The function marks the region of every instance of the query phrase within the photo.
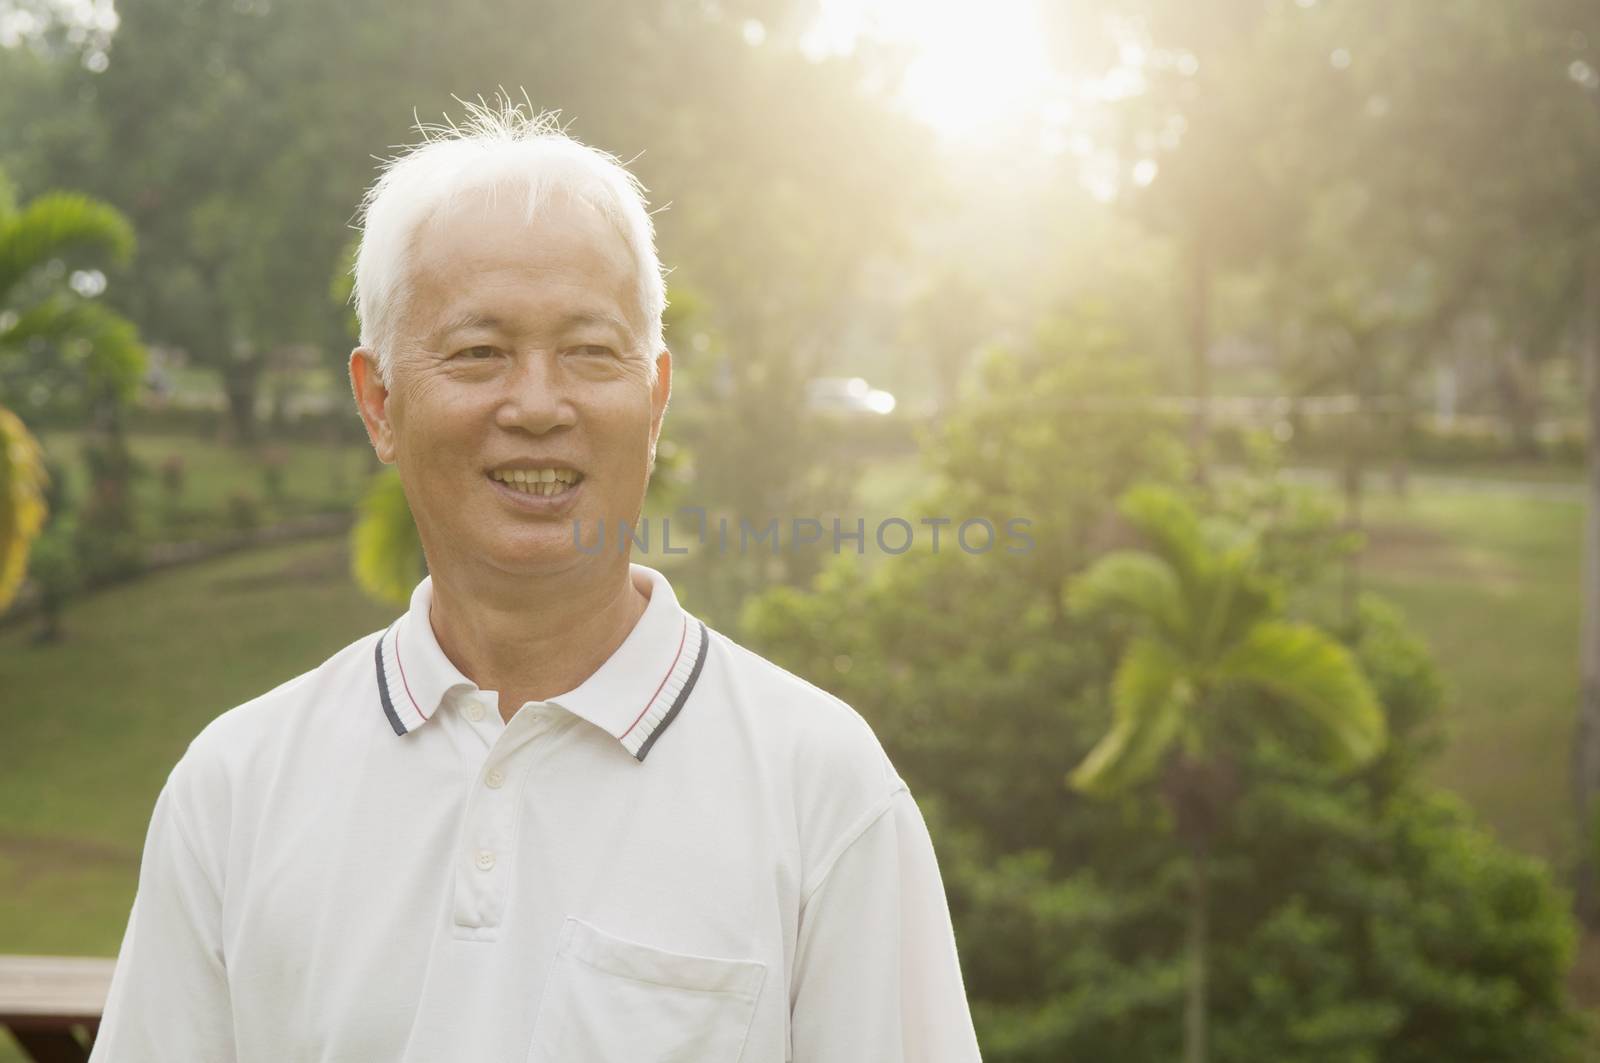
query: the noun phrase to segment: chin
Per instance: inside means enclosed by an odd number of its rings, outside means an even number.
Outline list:
[[[563,571],[604,556],[600,554],[585,554],[574,548],[570,527],[563,529],[559,538],[503,543],[483,555],[490,559],[493,566],[509,575],[536,575]]]

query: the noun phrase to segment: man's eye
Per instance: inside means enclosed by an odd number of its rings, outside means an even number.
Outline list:
[[[579,347],[575,348],[575,352],[584,355],[596,357],[610,357],[614,353],[611,348],[601,345],[584,345]]]
[[[479,345],[464,349],[458,353],[458,356],[463,356],[475,360],[482,360],[491,357],[495,354],[495,348],[487,345]]]

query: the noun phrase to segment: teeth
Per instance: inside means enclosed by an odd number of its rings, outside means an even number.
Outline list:
[[[546,496],[557,494],[567,489],[580,478],[573,470],[545,468],[529,470],[518,469],[491,472],[491,477],[525,493]]]

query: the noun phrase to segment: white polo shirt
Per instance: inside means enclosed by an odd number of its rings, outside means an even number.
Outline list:
[[[192,743],[158,796],[146,844],[140,881],[92,1060],[108,1063],[525,1061],[529,1063],[962,1063],[979,1058],[940,874],[922,815],[866,722],[846,704],[727,639],[684,611],[661,573],[635,563],[630,574],[650,603],[623,645],[577,689],[501,719],[497,692],[481,690],[442,653],[429,620],[431,577],[417,585],[407,613],[293,680],[216,718]]]

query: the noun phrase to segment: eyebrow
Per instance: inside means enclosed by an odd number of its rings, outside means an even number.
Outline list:
[[[442,339],[459,331],[477,328],[496,331],[504,329],[504,322],[495,316],[478,311],[467,311],[456,314],[444,323],[435,333],[435,339]]]

